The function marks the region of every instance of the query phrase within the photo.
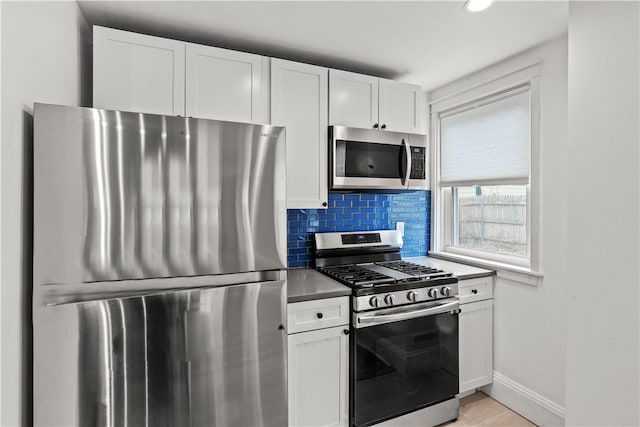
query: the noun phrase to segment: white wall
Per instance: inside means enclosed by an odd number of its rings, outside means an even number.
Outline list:
[[[639,2],[571,2],[569,28],[569,148],[568,201],[569,205],[567,374],[566,383],[566,425],[640,425],[639,352],[640,317],[639,293],[640,281],[639,191],[640,169],[639,97],[640,7]],[[593,274],[593,267],[605,270],[600,274]]]
[[[0,368],[1,386],[1,426],[27,425],[30,420],[30,402],[22,396],[30,387],[30,333],[28,328],[30,299],[30,258],[24,255],[30,245],[29,214],[30,203],[29,178],[24,176],[25,164],[28,169],[31,146],[32,102],[40,102],[73,105],[88,105],[90,98],[90,70],[84,64],[90,64],[90,30],[75,1],[53,2],[13,2],[1,1],[1,75],[2,103],[1,156],[2,252],[0,286],[2,355]]]
[[[540,116],[541,260],[544,277],[539,286],[524,285],[500,278],[496,280],[494,310],[494,385],[487,389],[493,396],[538,424],[546,425],[563,423],[566,319],[567,205],[566,197],[567,179],[567,38],[563,37],[454,82],[429,94],[429,98],[433,100],[473,87],[519,69],[540,60]]]
[[[2,246],[0,243],[0,382],[2,378],[2,351],[3,347],[2,342],[2,312],[1,293],[2,261]],[[3,242],[3,236],[1,222],[2,224],[2,197],[0,197],[0,242]],[[0,385],[0,425],[3,419],[2,414],[3,401],[2,396],[2,388]],[[2,173],[3,169],[2,167],[1,142],[0,143],[0,189],[2,186]],[[0,108],[0,133],[2,128],[2,122],[1,105]],[[2,31],[0,31],[0,51],[1,53],[2,39]],[[2,21],[2,8],[0,4],[0,26]],[[0,83],[2,80],[2,68],[0,65]],[[0,99],[2,99],[2,83],[0,85]]]

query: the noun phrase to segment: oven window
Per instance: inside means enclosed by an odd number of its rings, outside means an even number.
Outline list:
[[[336,172],[338,177],[361,177],[384,178],[403,178],[406,166],[406,155],[403,146],[392,144],[385,144],[338,140],[336,143]]]
[[[368,327],[355,330],[352,350],[353,366],[352,380],[355,424],[359,426],[365,426],[398,416],[445,400],[458,394],[458,314],[443,313],[409,320]]]

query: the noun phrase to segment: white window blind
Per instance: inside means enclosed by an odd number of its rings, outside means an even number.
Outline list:
[[[528,85],[488,100],[474,108],[455,111],[448,114],[443,113],[440,118],[441,144],[441,164],[440,181],[442,186],[463,185],[474,185],[494,183],[509,184],[527,184],[529,180],[531,133],[531,113],[530,90]]]

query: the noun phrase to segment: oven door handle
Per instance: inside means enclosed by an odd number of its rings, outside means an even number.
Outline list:
[[[402,139],[402,145],[403,147],[404,145],[407,162],[406,160],[406,170],[405,175],[402,181],[402,184],[406,186],[408,189],[409,185],[409,182],[411,170],[412,163],[411,154],[411,148],[408,142],[404,139]]]
[[[359,315],[355,316],[355,327],[359,328],[398,321],[413,319],[414,318],[440,314],[456,310],[459,308],[459,301],[457,300],[439,305],[422,309],[408,309],[403,311],[390,314]]]

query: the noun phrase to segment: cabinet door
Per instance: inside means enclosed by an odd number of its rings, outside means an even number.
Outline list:
[[[328,192],[328,166],[327,162],[328,150],[328,69],[311,65],[276,59],[271,60],[271,124],[286,127],[287,205],[288,209],[305,208],[322,208],[327,206]]]
[[[94,26],[93,31],[94,44],[93,61],[93,107],[106,109],[169,115],[185,115],[184,102],[185,78],[184,70],[185,52],[185,43],[183,42]]]
[[[421,133],[421,115],[426,114],[426,110],[423,111],[422,94],[421,87],[416,85],[384,79],[380,79],[379,84],[379,113],[380,127],[384,126],[385,130],[412,133]]]
[[[339,125],[363,128],[373,128],[374,124],[378,124],[378,78],[370,76],[337,70],[330,70],[329,77],[329,123],[332,125]]]
[[[208,46],[186,43],[186,115],[192,117],[254,123],[265,123],[269,121],[266,112],[268,108],[268,85],[264,84],[263,74],[268,72],[268,59],[257,55],[223,49]]]
[[[492,331],[493,321],[493,299],[460,305],[459,324],[459,359],[460,393],[471,390],[492,382],[492,374],[493,364],[492,357],[493,335]]]
[[[348,325],[339,327],[311,331],[288,336],[288,385],[289,407],[289,426],[348,426],[348,336],[343,332],[348,330]]]

